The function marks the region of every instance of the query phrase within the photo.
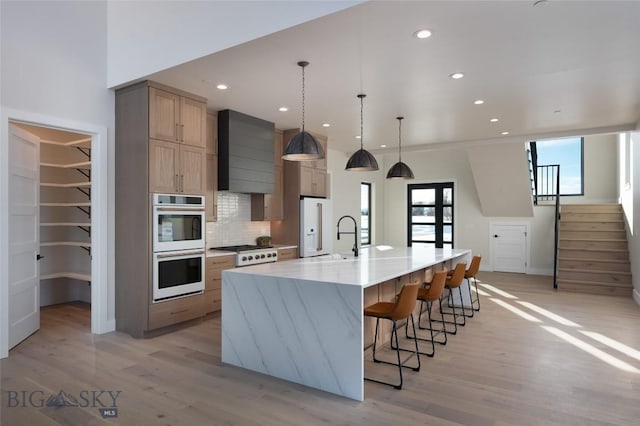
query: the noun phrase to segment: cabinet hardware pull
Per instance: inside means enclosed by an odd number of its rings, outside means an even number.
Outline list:
[[[184,124],[181,124],[181,140],[184,144]]]
[[[180,181],[180,187],[181,187],[180,191],[183,192],[184,192],[184,175],[179,175],[181,176]]]
[[[176,128],[176,141],[180,142],[179,129],[179,124],[177,123],[175,124]]]
[[[179,187],[179,176],[177,173],[174,178],[174,187],[176,191],[176,192],[180,192]]]

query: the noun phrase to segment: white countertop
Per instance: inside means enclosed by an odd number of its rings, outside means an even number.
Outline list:
[[[233,269],[222,273],[261,275],[309,281],[343,284],[359,286],[364,288],[391,279],[458,257],[471,253],[470,249],[440,249],[416,247],[412,248],[394,248],[387,246],[361,248],[359,257],[355,258],[352,254],[346,255],[334,255],[290,260]]]

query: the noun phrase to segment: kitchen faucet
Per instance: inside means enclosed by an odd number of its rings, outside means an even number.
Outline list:
[[[355,257],[358,257],[358,247],[357,243],[358,239],[357,230],[357,223],[355,219],[351,216],[347,215],[343,215],[338,221],[337,226],[337,240],[341,240],[340,239],[341,234],[353,234],[354,236],[354,245],[352,249],[353,252]],[[354,224],[354,231],[352,232],[341,232],[340,229],[340,225],[341,221],[346,218],[348,218],[352,220]]]

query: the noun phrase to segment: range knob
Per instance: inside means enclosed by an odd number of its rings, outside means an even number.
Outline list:
[[[265,254],[262,254],[261,257],[263,259],[266,257]]]
[[[246,261],[247,259],[246,255],[245,257],[244,255],[242,258],[242,261]]]
[[[248,256],[248,260],[250,261],[253,260],[253,256],[249,255],[251,256]]]
[[[266,257],[267,255],[267,258],[269,258],[271,257],[271,253],[267,253]]]

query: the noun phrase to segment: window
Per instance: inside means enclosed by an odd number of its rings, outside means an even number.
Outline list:
[[[560,164],[560,195],[584,195],[583,170],[583,138],[578,137],[538,141],[536,142],[537,154],[537,163],[540,168],[540,166]],[[544,176],[538,176],[539,180],[544,178]]]
[[[408,185],[408,246],[423,246],[439,248],[448,247],[453,249],[454,224],[453,220],[454,206],[454,187],[452,182],[445,183],[415,184]]]
[[[371,231],[370,227],[371,221],[371,183],[367,183],[363,182],[361,185],[361,207],[360,230],[361,245],[367,245],[371,244]]]

